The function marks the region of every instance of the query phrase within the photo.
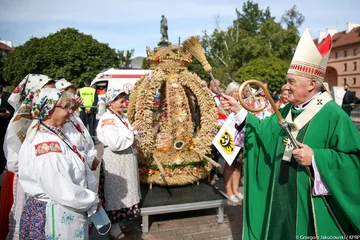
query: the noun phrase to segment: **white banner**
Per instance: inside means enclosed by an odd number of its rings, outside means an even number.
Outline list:
[[[228,164],[231,165],[235,159],[241,148],[234,145],[235,135],[237,131],[235,127],[234,114],[235,113],[231,113],[227,118],[227,119],[213,140],[212,143],[223,157]]]

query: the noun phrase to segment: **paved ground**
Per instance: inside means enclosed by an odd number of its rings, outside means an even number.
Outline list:
[[[165,239],[178,240],[182,239],[187,240],[219,239],[228,240],[232,239],[236,240],[241,239],[242,227],[242,206],[227,206],[225,209],[225,214],[224,223],[220,224],[216,222],[216,209],[193,211],[162,215],[157,215],[150,218],[150,228],[148,233],[142,233],[141,229],[140,222],[135,222],[131,224],[134,226],[133,232],[126,234],[133,240],[161,240]],[[101,236],[97,234],[95,228],[90,235],[90,240],[96,240],[109,239],[109,236]]]
[[[224,221],[221,225],[216,222],[217,209],[213,209],[201,210],[149,216],[149,233],[142,233],[141,223],[141,219],[126,224],[133,227],[133,231],[126,234],[133,240],[138,240],[142,239],[147,240],[154,240],[171,239],[178,240],[182,239],[187,240],[216,239],[221,239],[225,240],[235,239],[233,240],[241,239],[242,225],[242,205],[232,206],[230,205],[225,207],[225,212]],[[109,235],[104,236],[100,236],[94,227],[90,235],[90,240],[102,240],[109,239]],[[221,178],[215,182],[214,185],[220,192],[224,192],[224,185]],[[99,152],[98,156],[101,157],[103,153],[101,143],[95,146]],[[95,171],[96,176],[99,171]],[[240,187],[240,191],[242,192],[242,187]],[[0,180],[0,187],[2,183]]]
[[[149,221],[149,233],[142,233],[141,219],[132,222],[128,222],[127,225],[133,227],[133,231],[126,234],[132,240],[157,240],[170,239],[178,240],[182,239],[187,240],[217,239],[228,240],[234,239],[235,240],[241,239],[242,225],[242,205],[233,206],[229,201],[229,205],[225,207],[225,212],[224,221],[221,225],[216,222],[217,209],[212,209],[192,211],[177,213],[154,215],[150,216]],[[109,239],[109,235],[102,236],[98,234],[96,229],[94,228],[90,235],[90,240],[102,240]],[[225,188],[221,177],[213,183],[214,187],[224,194]],[[98,156],[100,160],[103,153],[103,148],[101,144],[97,144]],[[242,184],[238,190],[243,193]],[[97,175],[98,171],[94,173]]]
[[[243,218],[242,220],[242,205],[232,205],[229,201],[229,205],[225,207],[225,212],[224,221],[221,225],[216,222],[217,209],[213,209],[201,210],[167,214],[156,215],[150,216],[149,233],[142,233],[141,223],[141,219],[133,222],[129,222],[128,225],[133,227],[133,231],[125,235],[129,236],[131,240],[156,240],[171,239],[178,240],[182,239],[187,240],[220,239],[225,240],[236,240],[241,239]],[[90,236],[90,240],[102,240],[109,239],[108,235],[104,236],[100,236],[94,228]],[[214,185],[220,192],[224,192],[224,185],[221,178],[215,182]],[[242,187],[240,187],[240,191],[242,192]]]
[[[221,225],[216,222],[216,213],[217,209],[211,209],[185,212],[150,216],[150,228],[148,233],[142,233],[141,226],[141,219],[128,223],[128,226],[133,226],[133,231],[126,234],[133,240],[155,240],[170,239],[178,240],[182,239],[187,240],[217,239],[228,240],[232,239],[236,240],[241,239],[243,218],[242,220],[242,205],[233,206],[229,205],[225,207],[225,214],[224,221]],[[108,235],[104,236],[100,236],[94,228],[90,235],[90,240],[100,240],[109,239]],[[224,192],[224,186],[221,178],[214,183],[214,185],[220,192]],[[99,151],[99,157],[102,157],[102,147],[99,143],[97,147]],[[354,122],[358,129],[360,130],[360,122]],[[0,176],[0,187],[2,183],[2,176]],[[240,191],[242,192],[242,187],[240,187]]]

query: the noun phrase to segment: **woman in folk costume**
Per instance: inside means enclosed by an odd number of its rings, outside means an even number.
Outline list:
[[[8,162],[2,189],[1,199],[0,222],[0,239],[19,239],[19,224],[24,202],[24,193],[18,182],[18,154],[22,143],[25,137],[26,131],[31,121],[31,110],[34,97],[38,94],[41,88],[55,88],[55,82],[46,75],[36,74],[28,74],[18,85],[13,92],[8,100],[15,110],[14,116],[11,120],[8,127],[4,142],[4,152]]]
[[[255,102],[255,107],[259,107],[265,104],[266,107],[265,107],[262,111],[253,113],[257,118],[262,119],[267,117],[273,114],[274,112],[274,110],[265,95],[263,91],[258,95],[260,95]],[[266,80],[260,80],[266,87],[268,90],[268,84]]]
[[[62,92],[56,89],[42,89],[39,95],[35,100],[32,112],[34,119],[31,124],[19,153],[19,179],[24,191],[29,197],[25,204],[20,223],[20,239],[88,239],[88,217],[97,211],[99,200],[96,193],[88,189],[88,179],[91,172],[84,157],[80,154],[77,148],[63,132],[62,126],[69,121],[73,106],[72,103],[73,95],[67,92]]]
[[[278,109],[285,107],[288,103],[288,92],[289,90],[285,84],[283,87],[282,85],[281,92],[279,97],[279,101],[276,102],[276,107],[277,105]]]
[[[141,123],[138,119],[131,125],[123,113],[126,102],[127,94],[120,90],[109,89],[106,94],[105,101],[107,105],[106,111],[101,117],[97,129],[97,137],[104,145],[104,172],[100,174],[100,181],[99,194],[100,198],[104,198],[103,205],[112,223],[112,227],[110,231],[111,239],[128,239],[122,232],[119,222],[123,220],[131,219],[140,215],[140,211],[138,204],[141,198],[140,185],[137,160],[134,147],[137,142],[133,133],[140,128]]]
[[[70,117],[70,121],[64,125],[63,129],[64,133],[72,142],[77,148],[77,149],[86,160],[91,170],[95,170],[100,162],[97,158],[97,152],[94,146],[93,141],[89,132],[76,112],[76,111],[81,104],[81,98],[75,95],[75,88],[73,84],[64,79],[56,81],[55,85],[58,90],[72,93],[74,97],[72,101],[73,103],[73,112]]]
[[[13,92],[9,98],[8,102],[13,106],[16,112],[14,116],[9,125],[6,135],[6,139],[4,145],[4,151],[6,152],[8,160],[7,169],[12,172],[18,172],[17,164],[18,166],[18,154],[21,144],[25,137],[26,131],[30,124],[32,119],[31,112],[32,107],[33,99],[39,95],[40,89],[45,88],[55,88],[55,81],[49,78],[48,76],[39,74],[28,74],[25,78],[16,88]]]
[[[244,215],[243,234],[243,239],[296,239],[302,236],[320,239],[327,236],[334,239],[348,239],[348,235],[359,236],[360,232],[360,193],[359,189],[360,181],[360,134],[350,118],[332,99],[329,93],[324,89],[323,82],[332,44],[332,40],[330,34],[319,46],[315,45],[308,29],[302,35],[287,74],[287,83],[289,104],[279,110],[281,115],[290,125],[289,129],[297,142],[299,149],[295,149],[284,130],[278,124],[279,120],[275,114],[262,120],[257,119],[236,103],[235,99],[225,96],[222,100],[223,107],[236,113],[238,123],[246,122],[245,139]],[[306,169],[310,168],[310,174]]]

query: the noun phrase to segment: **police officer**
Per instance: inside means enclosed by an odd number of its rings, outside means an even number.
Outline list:
[[[91,81],[92,80],[88,77],[84,79],[84,87],[78,90],[78,95],[82,98],[83,102],[83,105],[79,108],[80,113],[80,117],[86,127],[88,127],[89,132],[93,139],[95,138],[95,128],[96,108],[92,108],[97,105],[98,101],[98,97],[94,88],[90,87]]]

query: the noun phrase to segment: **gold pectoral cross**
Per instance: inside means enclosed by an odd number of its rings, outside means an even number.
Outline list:
[[[284,137],[282,141],[284,146],[286,146],[288,141],[288,137]]]

